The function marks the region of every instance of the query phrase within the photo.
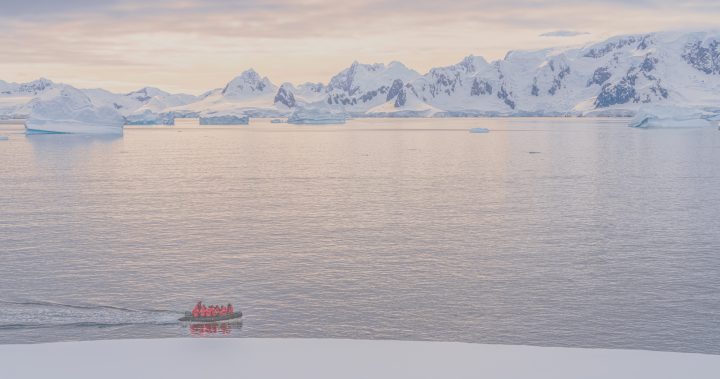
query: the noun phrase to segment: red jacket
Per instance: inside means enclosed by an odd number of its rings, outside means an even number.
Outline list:
[[[234,313],[234,310],[232,305],[230,305],[232,304],[228,305],[227,309],[227,313],[231,314]]]

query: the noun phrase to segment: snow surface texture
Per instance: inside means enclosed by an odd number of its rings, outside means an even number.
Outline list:
[[[320,379],[329,378],[420,379],[454,378],[546,378],[561,379],[686,378],[717,378],[720,373],[720,356],[642,351],[535,347],[433,342],[419,342],[313,339],[175,339],[102,341],[0,346],[0,363],[4,377],[16,379],[70,378],[83,379],[171,378],[175,379],[219,377]]]
[[[479,116],[632,116],[644,105],[666,105],[720,114],[720,32],[661,32],[646,34],[619,36],[581,47],[509,52],[504,58],[493,62],[471,55],[456,64],[432,69],[423,75],[398,62],[387,64],[364,64],[355,62],[330,79],[328,83],[283,84],[278,86],[252,69],[245,71],[221,88],[208,91],[200,96],[166,93],[151,86],[126,94],[116,94],[100,89],[83,90],[94,104],[113,107],[124,116],[136,116],[142,120],[165,120],[164,115],[197,115],[206,113],[242,114],[252,117],[288,118],[297,109],[326,107],[353,117],[432,117]],[[60,85],[44,79],[21,84],[0,81],[0,118],[27,117],[31,100]]]
[[[30,104],[30,114],[25,123],[26,130],[30,133],[62,133],[85,134],[122,134],[125,120],[116,109],[105,106],[97,106],[81,91],[69,86],[60,86],[45,93]]]

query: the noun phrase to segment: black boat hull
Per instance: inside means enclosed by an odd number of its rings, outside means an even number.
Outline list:
[[[186,312],[184,317],[183,317],[178,320],[182,322],[203,323],[212,323],[234,321],[239,321],[242,317],[242,312],[238,311],[228,315],[223,316],[211,317],[193,317],[191,313]]]

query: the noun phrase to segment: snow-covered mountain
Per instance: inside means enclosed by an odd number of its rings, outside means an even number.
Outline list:
[[[283,84],[278,86],[252,69],[245,71],[222,88],[211,90],[200,96],[174,95],[152,88],[146,88],[127,94],[116,94],[99,89],[84,91],[95,104],[112,106],[128,118],[136,117],[142,122],[153,122],[154,118],[167,121],[177,116],[208,117],[288,117],[301,107],[304,112],[317,108],[357,117],[389,116],[406,117],[498,115],[562,115],[631,116],[644,106],[670,106],[720,113],[720,32],[661,32],[645,34],[620,36],[585,46],[527,51],[511,51],[502,59],[490,62],[480,57],[471,55],[450,66],[433,68],[423,75],[398,62],[387,64],[363,64],[356,62],[332,77],[328,83]],[[22,84],[0,82],[0,116],[21,115],[28,110],[21,106],[57,85],[45,78],[34,82]]]
[[[288,113],[287,109],[278,109],[275,104],[275,98],[279,89],[267,77],[263,77],[254,70],[250,69],[245,71],[230,81],[224,88],[220,88],[209,91],[200,96],[197,102],[166,108],[163,112],[180,115],[194,115],[201,116],[205,114],[211,114],[215,117],[235,115],[242,113],[255,117],[274,117]]]
[[[80,89],[96,107],[112,107],[125,117],[135,112],[148,110],[152,112],[159,112],[169,107],[179,106],[197,101],[197,96],[185,94],[173,94],[151,87],[146,87],[139,90],[124,94],[115,93],[102,89]],[[28,118],[33,100],[41,98],[45,94],[52,91],[65,88],[70,86],[42,78],[28,83],[8,83],[0,80],[0,118]]]
[[[245,108],[255,115],[287,115],[294,107],[328,106],[356,117],[369,116],[398,116],[533,115],[564,115],[631,116],[646,104],[665,104],[682,107],[720,107],[720,32],[662,32],[648,34],[621,36],[580,47],[547,49],[531,51],[511,51],[502,59],[493,62],[471,55],[453,65],[435,68],[422,75],[398,62],[393,62],[387,65],[354,63],[331,78],[327,84],[306,84],[296,87],[289,83],[276,87],[253,71],[233,80],[222,92],[232,88],[240,89],[239,101],[211,92],[212,104],[193,104],[191,108],[201,111],[211,108]]]

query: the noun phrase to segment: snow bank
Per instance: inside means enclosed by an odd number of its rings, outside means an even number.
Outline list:
[[[97,106],[81,91],[70,86],[61,86],[32,101],[30,114],[25,123],[27,133],[64,133],[87,134],[122,134],[125,121],[121,114],[111,107]]]
[[[717,378],[720,374],[720,356],[697,354],[620,350],[557,348],[435,342],[293,339],[212,339],[124,340],[0,346],[0,365],[4,377],[16,379],[32,378],[115,379],[140,378],[171,378],[175,379],[209,377],[348,379],[355,378],[391,379],[408,378],[554,378],[614,379],[633,378]]]
[[[709,120],[714,114],[697,109],[668,106],[643,106],[630,121],[629,126],[641,128],[668,127],[695,127],[714,126],[713,121]]]

